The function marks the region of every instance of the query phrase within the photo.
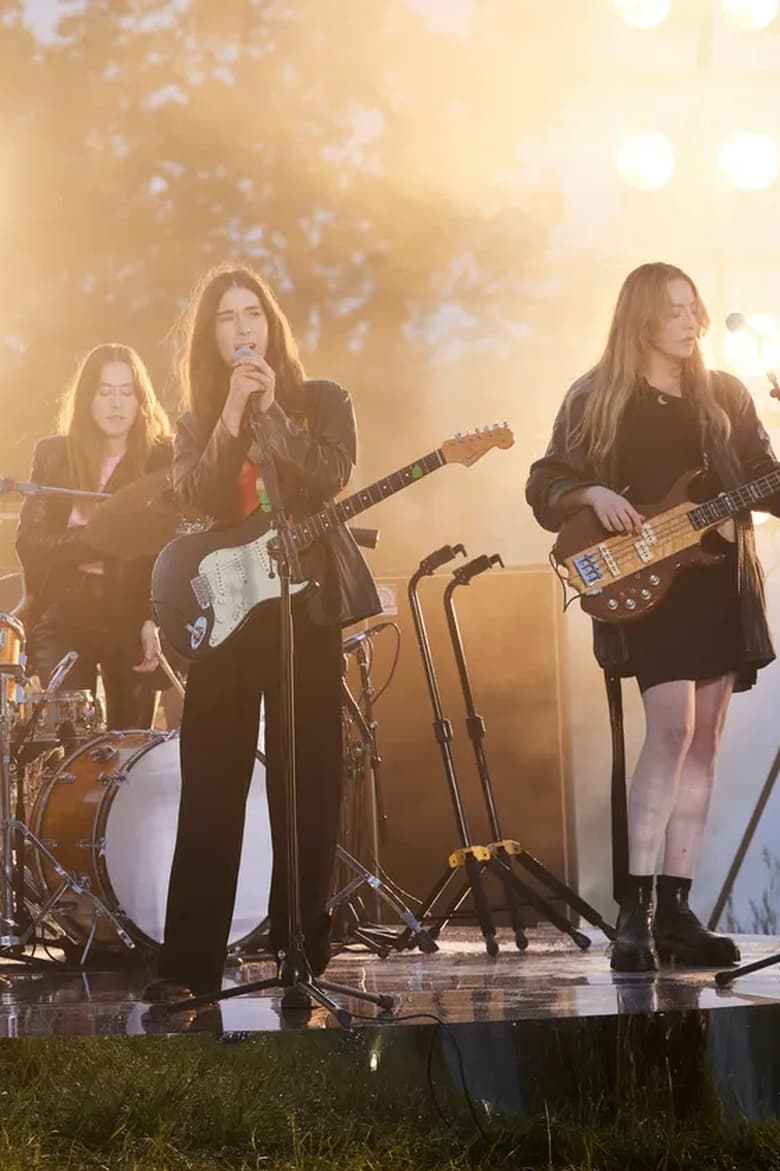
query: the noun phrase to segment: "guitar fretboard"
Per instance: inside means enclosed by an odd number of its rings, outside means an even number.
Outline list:
[[[694,528],[703,529],[728,518],[745,509],[749,509],[780,490],[780,470],[770,473],[745,485],[722,494],[692,509],[688,514]]]
[[[309,543],[326,532],[344,523],[360,513],[441,467],[447,462],[440,448],[433,452],[380,480],[293,526],[291,532],[296,546],[300,547]]]

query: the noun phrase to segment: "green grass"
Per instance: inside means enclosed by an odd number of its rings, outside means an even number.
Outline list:
[[[449,1086],[441,1066],[436,1073],[437,1094],[451,1125],[444,1124],[433,1106],[424,1070],[429,1032],[395,1045],[395,1029],[383,1041],[377,1073],[368,1073],[368,1037],[332,1034],[265,1035],[230,1044],[209,1037],[22,1040],[0,1044],[0,1170],[5,1171],[99,1171],[241,1171],[264,1168],[354,1171],[493,1171],[497,1168],[545,1168],[560,1171],[750,1169],[780,1169],[780,1127],[773,1121],[751,1126],[723,1122],[703,1076],[694,1093],[665,1055],[656,1060],[643,1037],[646,1066],[623,1060],[625,1035],[603,1080],[587,1073],[587,1053],[577,1055],[586,1080],[579,1086],[560,1084],[557,1099],[539,1100],[529,1120],[512,1122],[480,1115],[490,1138],[481,1138],[456,1086]],[[549,1059],[572,1065],[571,1046]],[[688,1052],[696,1056],[691,1037],[680,1036]],[[417,1049],[419,1061],[409,1063],[409,1043]]]

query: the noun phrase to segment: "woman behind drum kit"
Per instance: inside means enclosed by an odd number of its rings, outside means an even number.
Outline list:
[[[99,663],[106,698],[108,728],[115,729],[150,727],[158,688],[168,685],[159,667],[160,644],[150,605],[150,577],[153,558],[126,560],[105,556],[90,546],[84,528],[95,505],[52,493],[25,497],[15,543],[25,576],[28,674],[37,675],[45,687],[57,662],[71,649],[80,656],[65,680],[68,690],[95,690]],[[62,402],[59,434],[37,442],[30,479],[45,485],[111,493],[151,472],[165,469],[171,462],[170,426],[142,361],[133,348],[108,343],[94,348],[82,361]]]

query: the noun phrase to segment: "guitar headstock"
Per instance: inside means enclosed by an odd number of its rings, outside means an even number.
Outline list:
[[[493,448],[508,449],[514,444],[514,436],[507,424],[496,424],[463,434],[459,434],[443,443],[441,449],[445,462],[449,463],[456,462],[469,466],[482,457],[485,453]]]

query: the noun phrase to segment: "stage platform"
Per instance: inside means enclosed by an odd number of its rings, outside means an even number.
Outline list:
[[[435,955],[405,952],[382,959],[356,949],[337,954],[328,970],[328,980],[396,996],[395,1012],[382,1014],[356,1001],[342,1001],[356,1015],[345,1059],[375,1071],[378,1052],[395,1054],[395,1064],[408,1062],[410,1079],[416,1081],[433,1045],[438,1049],[437,1061],[454,1088],[465,1078],[471,1095],[488,1107],[513,1113],[535,1110],[535,1103],[601,1091],[630,1067],[636,1076],[668,1078],[688,1092],[703,1079],[729,1116],[780,1115],[780,967],[771,967],[718,990],[711,971],[663,968],[656,976],[612,974],[604,938],[593,932],[591,949],[583,952],[548,928],[531,931],[528,951],[518,953],[509,934],[501,938],[501,954],[490,960],[475,929],[447,930]],[[324,1009],[283,1011],[279,992],[240,996],[198,1013],[183,1013],[164,1023],[151,1019],[140,995],[149,973],[133,969],[66,972],[56,967],[37,971],[6,963],[0,1001],[0,1034],[3,1038],[110,1037],[210,1034],[224,1042],[247,1042],[284,1031],[286,1045],[339,1045],[345,1033]],[[273,974],[270,964],[252,961],[226,972],[226,989]],[[780,949],[780,940],[761,935],[739,938],[744,963]]]

